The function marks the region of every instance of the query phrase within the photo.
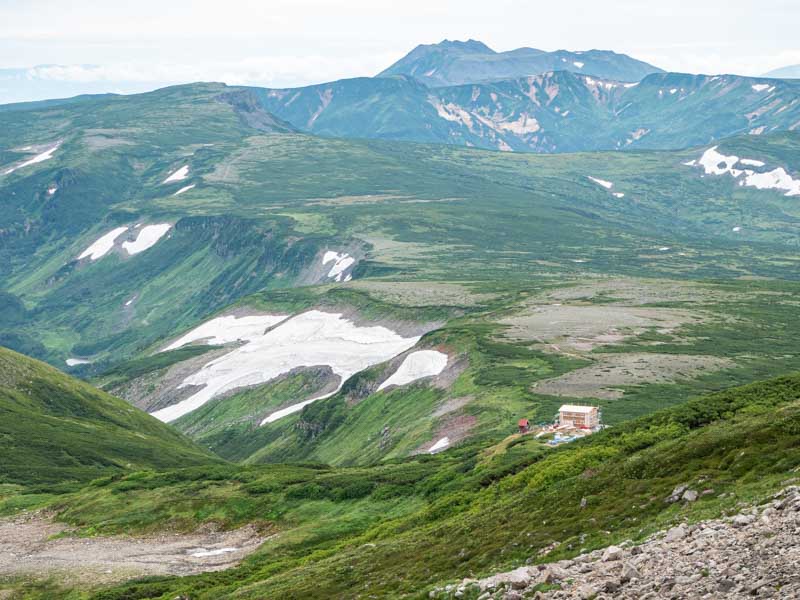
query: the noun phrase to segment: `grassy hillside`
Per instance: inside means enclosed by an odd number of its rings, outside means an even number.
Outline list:
[[[695,520],[737,511],[742,503],[766,497],[800,467],[800,404],[800,376],[791,376],[704,396],[551,451],[529,436],[513,436],[489,448],[475,444],[441,454],[359,469],[299,466],[231,467],[133,474],[97,482],[91,487],[55,500],[61,518],[92,533],[151,530],[167,523],[186,528],[210,520],[230,526],[256,520],[280,533],[235,570],[182,578],[158,578],[73,596],[108,600],[130,598],[172,598],[182,593],[193,598],[349,598],[363,595],[424,597],[429,586],[470,575],[479,575],[533,561],[548,561],[630,538],[639,539],[678,520]],[[705,492],[696,503],[665,503],[673,488],[681,483]],[[37,585],[30,584],[30,597],[36,598]]]
[[[470,439],[498,440],[513,432],[522,416],[535,423],[550,422],[561,403],[576,402],[601,406],[604,422],[614,426],[702,394],[800,369],[800,357],[793,348],[800,329],[792,318],[799,284],[775,281],[692,282],[626,278],[585,277],[580,280],[552,277],[530,282],[445,282],[406,283],[385,277],[379,280],[359,280],[343,285],[263,292],[244,298],[231,310],[294,314],[310,309],[347,314],[356,322],[402,329],[410,323],[434,323],[437,327],[424,335],[415,348],[445,352],[449,365],[441,376],[386,390],[377,389],[398,367],[403,357],[380,362],[347,380],[340,392],[266,425],[261,421],[274,411],[322,394],[329,379],[321,365],[292,372],[268,382],[217,396],[205,405],[173,422],[176,428],[227,459],[251,463],[312,461],[335,465],[365,465],[421,453],[446,436],[452,446]],[[180,395],[179,385],[191,374],[233,349],[201,345],[142,358],[119,366],[95,380],[106,389],[141,406]],[[295,352],[303,352],[304,339],[296,338]]]
[[[171,468],[184,465],[215,463],[219,461],[173,430],[123,401],[68,376],[49,366],[0,347],[0,483],[28,484],[74,482],[84,482],[103,475],[149,468]]]

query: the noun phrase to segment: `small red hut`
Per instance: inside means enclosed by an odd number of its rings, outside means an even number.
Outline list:
[[[528,433],[529,431],[529,420],[526,418],[521,418],[518,423],[519,431],[520,434]]]

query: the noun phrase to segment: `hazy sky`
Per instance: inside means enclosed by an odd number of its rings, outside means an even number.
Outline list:
[[[75,87],[92,91],[126,82],[149,84],[207,80],[280,86],[289,86],[377,73],[420,43],[431,43],[446,39],[479,39],[498,51],[527,45],[545,50],[602,48],[623,52],[671,71],[757,75],[781,66],[800,63],[800,0],[577,0],[481,0],[406,0],[400,3],[377,0],[217,0],[181,1],[0,0],[0,69],[52,65],[66,66],[25,72],[28,79],[71,82]],[[0,103],[7,94],[15,92],[11,83],[0,84]]]

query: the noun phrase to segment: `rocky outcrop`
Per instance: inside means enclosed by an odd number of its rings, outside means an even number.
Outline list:
[[[682,524],[654,535],[638,546],[627,542],[551,564],[524,567],[478,580],[470,579],[430,592],[430,598],[475,597],[475,587],[481,600],[497,599],[512,600],[528,598],[575,600],[579,599],[610,600],[614,599],[645,600],[695,598],[700,599],[737,598],[800,598],[800,486],[790,486],[778,493],[766,504],[748,509],[735,516],[693,524]],[[683,489],[676,492],[679,499],[685,494]]]

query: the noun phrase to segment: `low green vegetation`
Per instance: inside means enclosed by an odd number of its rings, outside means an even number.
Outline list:
[[[429,586],[471,575],[481,575],[527,562],[557,559],[628,538],[639,539],[678,520],[695,520],[738,511],[740,504],[765,497],[800,468],[800,375],[745,386],[695,399],[555,449],[546,449],[531,436],[522,436],[495,448],[472,443],[436,456],[424,456],[363,468],[335,468],[311,465],[223,466],[115,475],[51,501],[60,518],[79,527],[84,534],[148,532],[167,525],[186,530],[211,520],[229,528],[250,521],[278,534],[235,570],[181,578],[155,578],[75,595],[105,600],[169,598],[182,594],[195,598],[312,598],[353,597],[353,590],[382,597],[424,597]],[[703,493],[695,504],[668,504],[664,500],[676,485],[685,483]]]
[[[0,347],[0,484],[42,484],[42,490],[77,482],[83,483],[103,475],[147,468],[168,468],[182,465],[220,463],[218,458],[201,449],[176,431],[120,400],[66,375],[47,365]]]

